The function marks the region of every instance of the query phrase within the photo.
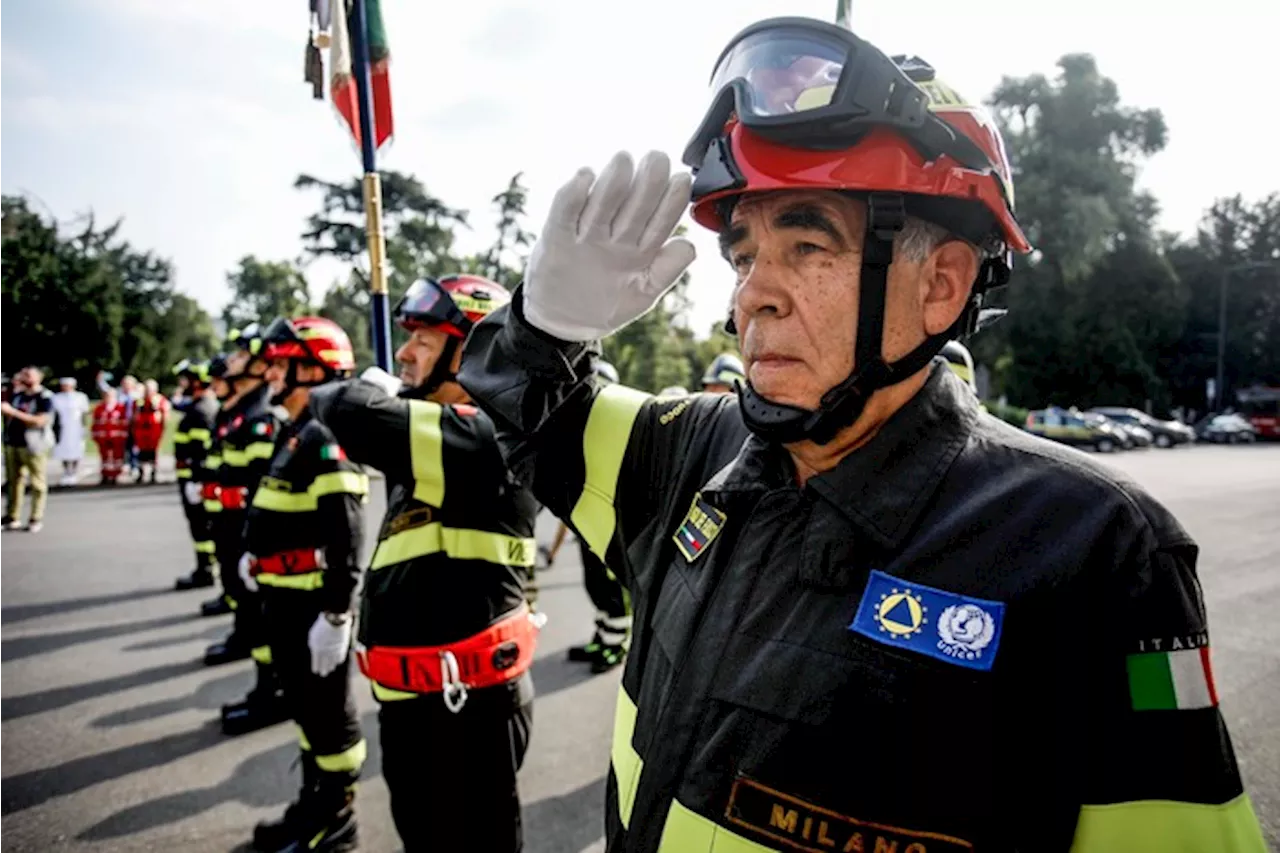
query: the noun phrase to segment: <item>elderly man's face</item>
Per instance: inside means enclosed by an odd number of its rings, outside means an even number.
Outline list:
[[[845,379],[853,369],[866,206],[859,200],[830,191],[785,191],[748,197],[735,207],[730,225],[720,240],[738,277],[734,298],[734,315],[749,379],[757,392],[771,401],[814,410],[825,393]],[[925,339],[927,326],[924,307],[930,288],[925,279],[932,274],[934,257],[921,264],[897,258],[890,268],[882,353],[890,361],[905,355]]]

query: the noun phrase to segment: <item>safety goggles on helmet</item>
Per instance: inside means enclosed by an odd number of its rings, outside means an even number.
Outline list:
[[[262,356],[267,360],[280,358],[295,359],[311,359],[311,355],[293,325],[288,319],[282,317],[274,319],[262,334],[263,346]]]
[[[471,326],[463,312],[436,280],[429,278],[421,278],[413,283],[396,306],[394,312],[396,320],[402,327],[411,330],[416,328],[443,325],[451,325],[464,332]]]
[[[308,362],[322,367],[327,371],[340,373],[352,370],[355,365],[354,352],[346,333],[336,324],[324,318],[314,317],[305,317],[292,320],[285,318],[276,318],[263,333],[263,359],[285,359]]]
[[[694,169],[701,167],[732,116],[753,133],[783,146],[831,151],[851,147],[872,130],[885,127],[905,137],[927,160],[946,154],[964,167],[981,171],[996,168],[984,150],[930,111],[931,96],[910,77],[911,64],[900,66],[878,49],[840,26],[807,18],[775,18],[753,24],[738,34],[721,54],[711,78],[712,101],[704,119],[685,149],[683,161]]]

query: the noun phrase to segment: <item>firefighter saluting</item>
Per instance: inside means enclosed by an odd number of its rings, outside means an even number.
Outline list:
[[[175,589],[183,590],[213,586],[215,580],[213,570],[217,564],[209,514],[204,508],[202,491],[205,478],[205,463],[213,445],[213,437],[220,403],[211,387],[210,366],[209,362],[193,362],[183,359],[173,371],[184,384],[189,400],[173,438],[177,481],[194,548],[196,564],[192,572],[177,579]]]
[[[299,728],[303,782],[298,798],[278,821],[260,824],[253,833],[257,850],[355,850],[357,839],[352,801],[366,751],[350,687],[349,670],[353,599],[359,576],[360,551],[363,540],[363,504],[368,494],[368,477],[350,462],[331,432],[311,416],[307,403],[315,385],[351,376],[355,359],[348,335],[332,321],[312,316],[291,320],[277,319],[264,332],[262,354],[274,404],[286,410],[290,421],[279,431],[268,473],[261,480],[249,509],[244,532],[245,551],[238,568],[245,587],[258,593],[263,609],[264,633],[288,712]]]
[[[266,364],[262,357],[261,329],[256,323],[230,335],[230,348],[220,380],[228,390],[218,417],[209,477],[203,488],[204,506],[210,511],[217,559],[226,604],[234,611],[234,627],[225,641],[208,647],[204,660],[209,666],[253,656],[256,667],[256,685],[243,700],[222,707],[222,726],[225,733],[236,735],[287,719],[272,665],[270,648],[263,640],[260,599],[245,587],[238,574],[239,561],[245,550],[243,538],[246,514],[262,476],[267,473],[282,419],[270,402],[271,393],[265,381]]]
[[[464,275],[416,281],[396,308],[396,320],[411,336],[397,353],[404,390],[399,398],[388,395],[399,383],[381,371],[366,371],[383,385],[354,380],[320,387],[310,393],[315,418],[331,430],[352,460],[383,470],[388,482],[388,509],[363,587],[357,657],[378,701],[383,775],[390,791],[392,814],[407,853],[424,850],[516,851],[522,842],[516,775],[527,749],[532,721],[532,683],[529,673],[537,630],[523,593],[535,556],[534,524],[538,508],[530,493],[510,481],[494,438],[494,425],[472,405],[454,377],[461,358],[461,343],[476,321],[510,299],[503,287],[479,277]]]
[[[513,472],[575,529],[631,590],[636,622],[616,710],[607,799],[607,849],[613,853],[744,851],[1201,851],[1259,853],[1266,848],[1236,767],[1209,665],[1209,634],[1195,570],[1197,545],[1162,505],[1082,455],[1027,435],[979,411],[977,397],[935,356],[976,325],[984,292],[1007,283],[1013,253],[1031,250],[1014,216],[1010,170],[995,122],[941,83],[923,60],[888,56],[839,25],[786,17],[747,27],[720,54],[707,114],[684,153],[697,178],[672,174],[665,155],[616,156],[598,179],[583,169],[556,196],[514,302],[478,325],[469,338],[460,381],[493,417]],[[590,381],[591,344],[648,312],[693,259],[693,245],[671,235],[692,193],[694,221],[715,231],[736,276],[732,317],[748,377],[736,394],[665,400]]]

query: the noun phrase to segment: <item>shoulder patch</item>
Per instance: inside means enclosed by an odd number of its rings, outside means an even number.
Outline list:
[[[258,422],[253,425],[253,434],[260,436],[266,436],[271,435],[273,429],[271,424],[266,422]]]
[[[329,461],[343,461],[348,458],[342,448],[337,443],[330,443],[323,446],[320,450],[320,458]]]
[[[702,554],[720,532],[726,519],[726,515],[706,501],[700,491],[695,496],[689,512],[673,537],[678,549],[688,562],[693,562]]]
[[[872,571],[854,619],[849,629],[877,642],[900,647],[949,663],[977,670],[990,671],[1000,643],[1005,603],[974,598],[909,582],[878,571]]]

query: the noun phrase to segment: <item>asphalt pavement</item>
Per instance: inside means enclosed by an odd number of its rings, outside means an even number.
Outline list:
[[[221,736],[215,722],[219,705],[239,698],[252,682],[249,662],[206,669],[199,660],[204,647],[226,635],[230,618],[200,619],[195,610],[209,592],[171,593],[172,578],[191,567],[188,536],[174,485],[60,492],[51,496],[43,533],[5,533],[0,546],[0,793],[3,851],[225,851],[242,849],[253,822],[276,815],[295,793],[298,779],[294,728],[288,723],[233,740]],[[1199,447],[1131,452],[1095,457],[1135,478],[1169,506],[1201,543],[1200,572],[1210,616],[1217,685],[1245,779],[1273,845],[1280,847],[1280,548],[1276,510],[1280,505],[1280,444],[1245,447]],[[520,777],[529,853],[602,850],[603,799],[617,672],[597,677],[563,659],[566,647],[585,638],[593,614],[581,587],[576,548],[569,543],[554,568],[542,575],[542,604],[549,617],[533,670],[538,693],[531,749]],[[374,702],[359,685],[362,720],[371,748],[359,799],[363,851],[399,851],[381,775]],[[382,512],[378,495],[369,508],[370,532]],[[544,517],[539,538],[549,542],[554,523]]]

